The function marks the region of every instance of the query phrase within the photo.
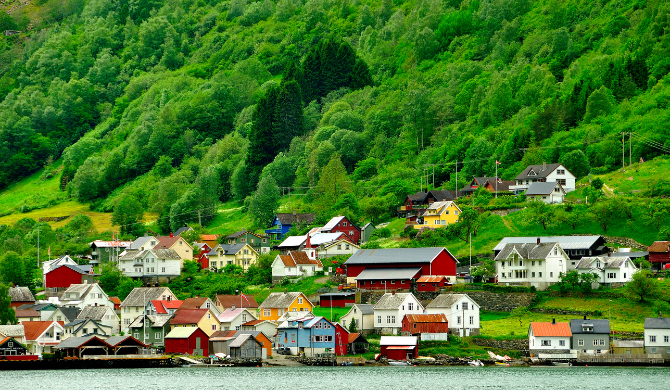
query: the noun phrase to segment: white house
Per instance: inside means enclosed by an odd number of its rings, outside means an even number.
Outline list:
[[[145,236],[139,237],[134,241],[130,245],[129,250],[137,250],[141,251],[154,249],[158,244],[158,240],[156,237],[147,235]]]
[[[78,319],[64,325],[64,333],[62,337],[63,340],[72,337],[82,337],[94,335],[103,338],[111,337],[114,333],[111,327],[89,318],[85,319]]]
[[[569,260],[568,256],[559,244],[555,242],[543,243],[538,239],[535,244],[506,244],[495,258],[496,273],[498,278],[498,285],[515,285],[534,286],[540,290],[544,290],[550,285],[559,282],[561,273],[566,273]]]
[[[530,201],[534,200],[543,202],[548,204],[563,203],[566,192],[559,182],[535,182],[530,184],[525,193],[526,199]]]
[[[262,332],[269,340],[273,340],[276,333],[277,324],[272,321],[266,320],[252,320],[242,324],[241,331],[255,331]]]
[[[441,294],[426,306],[426,314],[443,314],[447,317],[449,326],[450,333],[463,337],[465,331],[465,336],[477,335],[480,334],[480,307],[471,297],[466,294]]]
[[[392,292],[384,294],[380,300],[374,306],[374,327],[376,331],[385,334],[399,334],[402,327],[402,320],[406,314],[423,314],[424,308],[415,296],[411,293],[398,293]]]
[[[350,255],[354,253],[360,249],[360,246],[352,243],[349,240],[341,239],[336,240],[336,241],[321,245],[317,250],[317,254],[319,258],[326,258],[335,256],[340,255]]]
[[[120,319],[112,306],[85,306],[76,319],[90,319],[110,328],[110,335],[120,335]]]
[[[52,347],[60,343],[64,332],[63,326],[59,322],[53,321],[30,321],[23,324],[25,335],[25,343],[28,350],[33,354],[52,353]]]
[[[73,306],[83,310],[87,306],[104,306],[113,308],[114,304],[109,297],[100,286],[99,284],[95,283],[93,284],[72,284],[63,294],[60,301],[62,305],[69,306]]]
[[[121,304],[121,329],[125,334],[129,334],[129,327],[136,317],[144,312],[147,306],[147,302],[154,300],[177,300],[175,296],[168,287],[139,287],[133,289],[131,292]],[[153,314],[152,312],[146,312],[147,316]]]
[[[601,284],[615,285],[616,286],[627,283],[631,280],[633,275],[638,269],[629,257],[620,257],[597,256],[593,257],[583,257],[577,264],[575,268],[579,274],[590,273],[596,274],[598,278],[597,282]]]
[[[370,304],[354,304],[347,313],[340,318],[343,327],[348,330],[352,321],[356,321],[356,326],[357,332],[366,335],[374,332],[375,328],[374,321],[374,306]]]
[[[646,318],[644,325],[644,344],[646,353],[662,354],[665,359],[670,358],[670,318]]]
[[[528,329],[529,348],[532,357],[539,353],[569,353],[571,348],[571,343],[572,333],[570,329],[570,324],[566,322],[557,322],[553,319],[552,322],[531,322]]]
[[[78,263],[72,259],[69,255],[65,255],[60,257],[53,260],[45,261],[42,264],[42,272],[43,278],[42,285],[46,287],[46,274],[62,265],[70,265],[78,267]]]
[[[561,164],[548,164],[544,163],[541,165],[531,165],[525,168],[523,172],[518,175],[515,179],[515,184],[510,186],[509,188],[517,193],[520,193],[528,189],[532,183],[541,182],[552,182],[559,183],[566,192],[570,192],[575,190],[575,176]]]
[[[300,251],[291,251],[286,255],[277,255],[272,264],[272,273],[273,281],[280,280],[285,277],[306,276],[311,276],[318,272],[323,270],[323,266],[320,260],[316,259],[310,259],[307,253]]]
[[[220,324],[220,330],[226,331],[229,330],[242,330],[242,325],[250,321],[257,320],[256,316],[251,313],[248,309],[244,308],[230,308],[223,311],[218,317]]]
[[[118,269],[125,275],[132,278],[144,278],[148,277],[155,278],[160,281],[168,281],[172,278],[177,277],[181,274],[181,265],[182,259],[177,252],[171,249],[154,249],[150,250],[127,250],[119,258]]]

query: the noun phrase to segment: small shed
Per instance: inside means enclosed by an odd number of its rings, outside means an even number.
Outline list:
[[[96,336],[88,336],[86,337],[70,337],[55,346],[54,349],[63,351],[64,355],[67,357],[76,357],[81,359],[89,355],[109,355],[111,347],[106,341],[101,339]]]
[[[369,351],[369,343],[363,335],[359,333],[350,333],[348,336],[348,353],[352,355],[362,354]]]
[[[644,354],[644,340],[613,340],[612,343],[613,353],[616,354],[627,355]]]
[[[26,355],[28,352],[26,348],[20,343],[11,337],[4,337],[0,342],[0,356],[11,356]]]
[[[448,321],[445,314],[406,314],[402,320],[402,334],[405,335],[430,334],[448,334],[449,330]]]
[[[268,357],[272,356],[272,341],[264,332],[256,330],[257,331],[246,330],[243,330],[235,332],[235,336],[242,334],[249,334],[253,335],[256,340],[262,344],[263,348],[262,354],[262,358],[265,359]],[[272,336],[274,337],[274,332]]]
[[[339,293],[328,293],[322,294],[318,297],[320,298],[319,305],[324,308],[329,307],[346,307],[348,304],[353,305],[355,302],[355,293],[351,292],[343,292]]]
[[[165,336],[165,354],[183,354],[201,356],[209,356],[209,336],[201,329],[197,327],[179,327],[173,329],[169,334]]]
[[[380,340],[380,356],[384,356],[391,360],[403,360],[418,358],[418,337],[414,336],[382,336]]]
[[[212,334],[209,339],[209,350],[210,354],[222,353],[226,355],[230,355],[229,345],[235,338],[235,331],[218,331]]]
[[[417,291],[422,292],[430,292],[439,291],[445,286],[447,282],[447,278],[444,276],[436,276],[426,275],[420,277],[417,281]]]
[[[236,358],[262,358],[263,355],[262,350],[263,346],[261,342],[257,341],[253,335],[247,333],[238,335],[235,339],[231,341],[229,346],[230,352],[230,356]]]
[[[137,355],[142,354],[143,350],[149,347],[149,345],[145,344],[131,336],[115,336],[107,338],[105,341],[111,346],[110,355]]]

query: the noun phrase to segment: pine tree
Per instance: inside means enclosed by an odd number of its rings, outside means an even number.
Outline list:
[[[350,190],[345,168],[338,153],[334,153],[326,166],[322,169],[318,183],[315,189],[315,204],[320,211],[326,210],[336,203],[340,195],[347,193]]]
[[[366,86],[373,86],[373,80],[366,62],[360,59],[357,59],[353,68],[352,73],[350,87],[353,89],[360,89]]]
[[[339,47],[336,54],[335,73],[334,77],[336,81],[335,89],[343,87],[351,86],[351,81],[356,60],[356,55],[352,47],[346,42],[342,42]]]
[[[306,104],[320,97],[320,81],[322,76],[321,73],[321,58],[318,51],[318,46],[312,48],[302,62],[302,68],[303,84],[301,85],[303,94],[303,98]]]
[[[273,161],[274,157],[279,150],[275,143],[274,131],[275,111],[279,94],[279,88],[275,87],[270,87],[259,101],[256,106],[252,115],[252,127],[249,136],[249,143],[246,161],[246,167],[252,188],[256,185],[261,171],[263,167]]]
[[[290,61],[286,67],[284,71],[282,79],[282,83],[286,83],[289,81],[296,81],[300,87],[301,95],[301,100],[303,93],[302,89],[304,85],[304,79],[303,75],[302,70],[294,61]],[[304,103],[309,103],[303,100]]]
[[[282,84],[275,107],[275,120],[273,124],[273,134],[274,140],[273,145],[277,151],[282,151],[288,149],[292,140],[296,136],[301,135],[304,128],[304,122],[300,87],[296,81],[290,81]]]
[[[327,39],[322,42],[319,53],[321,58],[321,86],[318,97],[324,97],[330,92],[335,90],[338,88],[337,84],[339,78],[337,72],[338,71],[337,54],[338,49],[336,43],[331,39]]]

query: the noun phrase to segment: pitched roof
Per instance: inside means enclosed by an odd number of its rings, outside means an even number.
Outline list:
[[[439,190],[430,190],[426,197],[427,197],[432,194],[436,201],[451,201],[457,199],[456,192],[457,191]]]
[[[539,337],[571,337],[572,335],[570,328],[570,324],[566,322],[558,322],[554,323],[548,322],[531,322],[530,326],[532,329],[534,336]]]
[[[326,232],[330,231],[337,226],[340,222],[346,218],[345,216],[337,216],[332,218],[323,226],[322,231]],[[357,227],[352,223],[350,224],[354,227]]]
[[[174,317],[171,322],[172,325],[177,324],[197,324],[209,311],[209,309],[181,309],[176,312]]]
[[[157,314],[167,314],[169,309],[179,309],[184,301],[178,300],[152,300],[151,302],[156,311]]]
[[[466,294],[440,294],[431,301],[425,308],[451,308],[454,304],[460,300],[465,297],[469,298],[471,302],[472,302],[479,307],[479,305],[470,297]]]
[[[145,344],[140,341],[129,335],[125,336],[114,336],[110,337],[105,340],[109,345],[114,346],[121,345],[119,344],[130,342],[130,343],[139,345],[144,346],[148,346],[148,344]]]
[[[94,339],[98,342],[106,346],[110,346],[105,340],[93,335],[88,336],[76,337],[69,337],[63,341],[54,347],[58,349],[63,349],[78,348],[89,342]]]
[[[645,318],[644,329],[670,329],[670,318]]]
[[[554,192],[555,187],[560,187],[562,192],[565,193],[565,191],[562,187],[558,182],[532,182],[529,186],[525,193],[526,196],[537,195],[548,195]]]
[[[26,340],[36,340],[40,336],[48,329],[56,323],[58,323],[54,321],[27,321],[23,323],[25,335]]]
[[[244,308],[238,308],[232,309],[233,308],[228,308],[222,312],[218,317],[219,322],[231,322],[237,317],[244,312],[248,312],[248,310]]]
[[[409,322],[420,323],[444,323],[448,322],[446,316],[443,314],[406,314],[405,316]]]
[[[156,237],[150,236],[140,236],[142,237],[138,237],[135,241],[133,241],[129,247],[130,250],[137,250],[141,249],[143,245],[145,245],[148,241],[152,240],[152,239],[157,241]]]
[[[438,276],[424,275],[426,276],[421,276],[418,280],[417,278],[417,283],[438,283],[447,278],[444,276]]]
[[[374,310],[391,310],[398,309],[405,299],[411,296],[418,302],[412,293],[385,293],[378,302],[374,306]]]
[[[109,297],[110,301],[111,301],[116,305],[120,305],[121,303],[121,301],[119,297]]]
[[[559,243],[562,249],[588,249],[595,245],[598,240],[603,238],[601,236],[594,235],[590,236],[544,236],[536,237],[538,236],[524,237],[505,237],[492,249],[495,251],[500,251],[505,245],[514,243],[515,244],[521,244],[525,243],[530,244],[535,244],[539,238],[541,243],[546,242]]]
[[[380,339],[380,346],[396,346],[400,345],[405,346],[414,346],[418,345],[418,336],[382,336]]]
[[[165,324],[169,323],[174,316],[174,314],[159,314],[157,315],[147,315],[146,317],[151,327],[157,327],[159,328],[165,326]],[[139,328],[143,327],[144,321],[144,315],[138,315],[129,326],[131,328]]]
[[[177,229],[174,234],[176,236],[180,236],[182,233],[193,230],[192,228],[187,226],[184,226]]]
[[[549,255],[554,247],[558,243],[540,243],[539,245],[535,243],[531,244],[507,244],[496,257],[495,260],[503,259],[507,259],[513,251],[516,251],[522,259],[546,259]]]
[[[25,333],[24,326],[21,324],[17,325],[0,325],[0,334],[1,334],[8,337],[16,337],[20,338],[25,336]]]
[[[341,239],[350,240],[346,234],[341,232],[327,233],[318,232],[310,235],[310,246],[318,246],[323,245],[334,242]]]
[[[66,267],[78,273],[83,274],[94,274],[93,266],[89,265],[80,265],[66,264],[62,264],[52,268],[48,271],[45,273],[49,273],[54,271],[62,267]]]
[[[187,338],[189,337],[200,328],[197,327],[176,327],[170,331],[164,338],[168,339],[177,338]]]
[[[354,342],[360,335],[360,333],[349,333],[348,337],[348,341],[347,344],[350,344]]]
[[[236,337],[235,338],[229,345],[230,348],[238,348],[242,346],[250,339],[256,341],[253,335],[247,333],[245,334],[241,334]]]
[[[487,182],[484,187],[489,186],[495,191],[500,192],[505,192],[510,191],[510,186],[515,185],[515,181],[498,181],[496,185],[496,182]]]
[[[309,258],[306,252],[300,251],[289,251],[289,255],[279,255],[285,267],[295,267],[301,265],[314,265],[320,267],[324,267],[319,260],[313,260]]]
[[[596,268],[605,269],[610,269],[619,268],[627,261],[629,261],[632,267],[636,268],[634,264],[629,257],[620,257],[598,256],[594,256],[590,257],[584,257],[579,261],[575,267],[577,269],[592,269]],[[600,266],[598,266],[598,262],[600,262]]]
[[[292,292],[282,293],[276,292],[278,293],[271,293],[261,304],[258,308],[287,308],[297,299],[302,296],[309,302],[309,300],[300,292]]]
[[[215,234],[203,234],[200,236],[202,241],[216,241],[219,237],[219,235]]]
[[[59,309],[67,321],[68,322],[70,322],[77,318],[78,315],[81,310],[81,309],[75,306],[61,306]],[[53,319],[53,314],[52,317]]]
[[[367,268],[362,271],[356,278],[356,280],[379,280],[402,279],[413,279],[421,270],[420,266],[415,268]]]
[[[89,318],[97,321],[102,320],[104,316],[108,309],[108,307],[104,306],[85,306],[76,318],[80,319],[84,319]]]
[[[212,256],[216,253],[217,256],[220,248],[221,252],[222,250],[222,255],[232,255],[236,254],[246,246],[249,244],[245,243],[237,243],[235,244],[221,244],[217,245],[209,255]]]
[[[244,330],[240,330],[238,331],[233,331],[234,336],[237,336],[241,334],[250,334],[260,342],[259,338],[264,338],[269,340],[269,338],[261,331]]]
[[[16,286],[18,287],[9,287],[9,295],[12,302],[35,302],[35,298],[28,287],[22,287]]]
[[[33,309],[28,309],[30,310],[16,310],[15,312],[15,316],[17,319],[20,318],[37,318],[41,317],[40,313],[37,311]]]
[[[237,307],[250,308],[258,308],[258,304],[254,296],[246,295],[243,297],[239,295],[217,295],[216,298],[217,300],[223,308],[228,308],[233,306]]]
[[[207,297],[192,297],[182,301],[181,305],[179,307],[180,310],[189,309],[199,309],[206,303],[209,298]]]
[[[158,241],[157,245],[153,248],[156,249],[169,249],[179,240],[185,241],[184,239],[177,235],[174,235],[170,236],[163,236],[157,237]]]
[[[663,253],[665,253],[670,252],[670,241],[655,241],[652,245],[648,247],[648,252]]]
[[[515,179],[516,180],[532,179],[541,178],[545,178],[555,170],[562,165],[558,163],[548,164],[530,165],[523,170]]]
[[[130,293],[122,303],[121,305],[122,307],[139,306],[145,306],[148,301],[153,300],[157,300],[161,299],[162,295],[167,295],[172,291],[167,287],[135,287]]]
[[[99,248],[107,247],[108,248],[112,247],[115,248],[128,248],[133,243],[130,241],[108,241],[96,240],[90,243],[91,247],[92,246],[94,245]]]
[[[243,230],[235,232],[225,237],[227,239],[234,239],[248,232],[244,229]]]
[[[609,320],[601,319],[600,320],[590,319],[585,320],[583,319],[570,319],[570,329],[573,334],[587,334],[591,333],[596,334],[610,334],[610,327]],[[583,330],[583,325],[592,325],[593,331],[589,332]]]
[[[242,324],[244,326],[254,326],[267,321],[268,320],[253,320]]]
[[[305,235],[303,236],[289,236],[284,239],[278,246],[279,248],[290,247],[299,247],[305,243],[307,236]]]
[[[454,258],[445,247],[427,247],[423,248],[400,248],[378,249],[361,249],[351,255],[345,264],[349,265],[354,264],[386,264],[409,263],[430,263],[441,253],[445,251],[453,258]]]
[[[473,180],[468,183],[466,186],[461,189],[461,192],[473,192],[480,187],[482,187],[488,182],[495,183],[496,179],[495,175],[494,177],[473,177]],[[472,188],[473,181],[476,183],[477,188]]]
[[[363,315],[367,315],[374,314],[374,305],[370,304],[357,304],[354,306],[358,307],[358,308]]]
[[[292,213],[277,213],[276,217],[282,225],[292,225],[296,223],[310,224],[315,222],[315,213],[305,213],[301,214],[297,213],[296,214]]]
[[[424,202],[427,196],[427,193],[423,192],[417,192],[417,193],[410,195],[407,196],[407,198],[411,201],[415,201]]]

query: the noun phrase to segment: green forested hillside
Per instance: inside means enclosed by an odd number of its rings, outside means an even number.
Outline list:
[[[342,210],[355,217],[378,220],[390,215],[404,195],[424,187],[451,189],[464,185],[473,175],[493,175],[497,159],[502,179],[512,179],[527,163],[562,162],[578,176],[615,170],[622,164],[622,133],[632,133],[632,160],[649,159],[667,152],[670,89],[670,4],[661,0],[588,1],[584,0],[307,0],[218,1],[214,0],[40,0],[26,9],[8,8],[11,17],[0,17],[5,29],[22,29],[22,34],[0,38],[0,187],[4,188],[46,166],[45,175],[61,175],[68,195],[98,211],[117,210],[115,223],[125,232],[138,231],[136,221],[143,211],[159,214],[156,229],[166,232],[186,222],[210,222],[221,202],[246,199],[253,220],[260,227],[275,210],[277,193],[301,193],[300,209],[318,212],[324,218]],[[62,161],[62,169],[53,169],[53,161]]]

